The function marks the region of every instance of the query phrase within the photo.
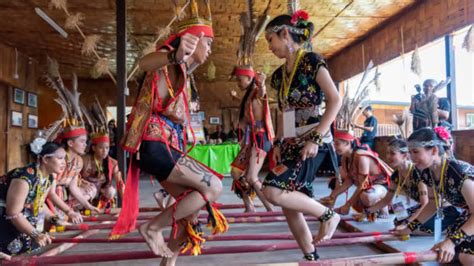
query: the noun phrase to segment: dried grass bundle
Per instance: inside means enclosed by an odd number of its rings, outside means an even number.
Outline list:
[[[109,72],[109,60],[106,58],[100,58],[94,66],[91,74],[92,76],[92,77],[96,79]]]
[[[69,30],[74,29],[83,25],[83,21],[85,17],[82,13],[78,12],[78,13],[68,16],[66,19],[64,27]]]
[[[411,67],[412,72],[419,76],[421,76],[422,71],[421,66],[421,59],[419,53],[417,45],[415,49],[415,50],[412,56]]]
[[[469,52],[474,52],[474,29],[473,31],[474,25],[472,25],[469,29],[464,39],[462,47],[466,49]]]
[[[166,38],[170,35],[171,31],[171,27],[167,26],[169,27],[164,27],[158,28],[157,35],[158,35],[157,39],[159,40],[165,38]]]
[[[88,56],[93,55],[93,54],[97,47],[98,42],[100,41],[101,37],[100,35],[97,35],[93,34],[95,35],[88,35],[84,40],[81,51],[82,54]]]
[[[67,7],[67,0],[51,0],[50,4],[49,5],[50,8],[63,9],[64,11]]]
[[[156,45],[152,42],[148,42],[146,47],[142,50],[142,56],[143,56],[147,55],[156,51]]]
[[[381,90],[381,85],[380,76],[379,67],[377,66],[375,71],[376,71],[375,73],[374,84],[377,92],[380,92]]]

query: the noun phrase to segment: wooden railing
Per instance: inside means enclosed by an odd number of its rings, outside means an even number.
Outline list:
[[[387,136],[400,135],[400,131],[397,125],[393,124],[379,124],[377,127],[377,135],[375,136]],[[356,137],[360,137],[362,135],[363,131],[364,130],[359,129],[355,129],[354,132],[354,133]]]

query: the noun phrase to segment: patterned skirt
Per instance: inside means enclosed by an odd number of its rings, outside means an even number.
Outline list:
[[[457,246],[456,247],[456,252],[457,254],[462,253],[472,255],[474,255],[474,235],[469,235],[467,239],[462,242]],[[450,225],[447,230],[449,234],[459,229],[467,222],[471,215],[468,210],[464,210],[454,222],[450,224]]]
[[[319,148],[317,156],[312,158],[308,158],[304,161],[301,160],[300,152],[304,146],[304,142],[298,142],[294,139],[285,139],[281,146],[281,157],[282,162],[279,164],[268,174],[263,183],[264,186],[270,186],[279,188],[283,190],[302,192],[310,197],[313,197],[313,182],[316,176],[316,174],[328,152],[330,144],[323,144],[323,147]]]
[[[20,232],[9,220],[6,220],[4,216],[6,211],[5,207],[0,207],[0,252],[10,255],[16,255],[25,253],[29,253],[39,248],[38,244],[29,236],[25,234]],[[35,225],[31,219],[28,219],[27,212],[24,212],[24,214],[30,222]]]

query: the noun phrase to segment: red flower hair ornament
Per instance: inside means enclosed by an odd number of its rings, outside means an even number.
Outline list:
[[[294,12],[291,18],[290,22],[294,25],[301,21],[308,21],[309,17],[309,14],[304,10],[299,10],[295,12]]]
[[[446,142],[449,142],[451,139],[452,138],[450,133],[443,127],[442,126],[438,126],[434,128],[435,133],[436,133],[439,138]]]

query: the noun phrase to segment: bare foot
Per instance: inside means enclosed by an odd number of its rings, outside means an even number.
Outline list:
[[[255,207],[253,203],[246,203],[245,205],[245,209],[244,213],[252,213],[256,212],[256,211]]]
[[[318,244],[330,239],[331,239],[336,230],[338,225],[341,218],[340,217],[336,212],[333,217],[331,217],[328,221],[321,223],[321,227],[319,231],[318,236],[314,238],[313,243],[314,244]]]
[[[165,201],[165,195],[164,197],[163,193],[159,192],[156,192],[153,194],[155,199],[157,203],[159,208],[161,208],[161,210],[164,210],[165,208],[164,199]]]
[[[149,247],[155,255],[160,256],[167,258],[173,257],[173,253],[167,246],[162,235],[161,231],[155,232],[149,230],[148,228],[149,224],[147,223],[140,226],[139,231]]]

